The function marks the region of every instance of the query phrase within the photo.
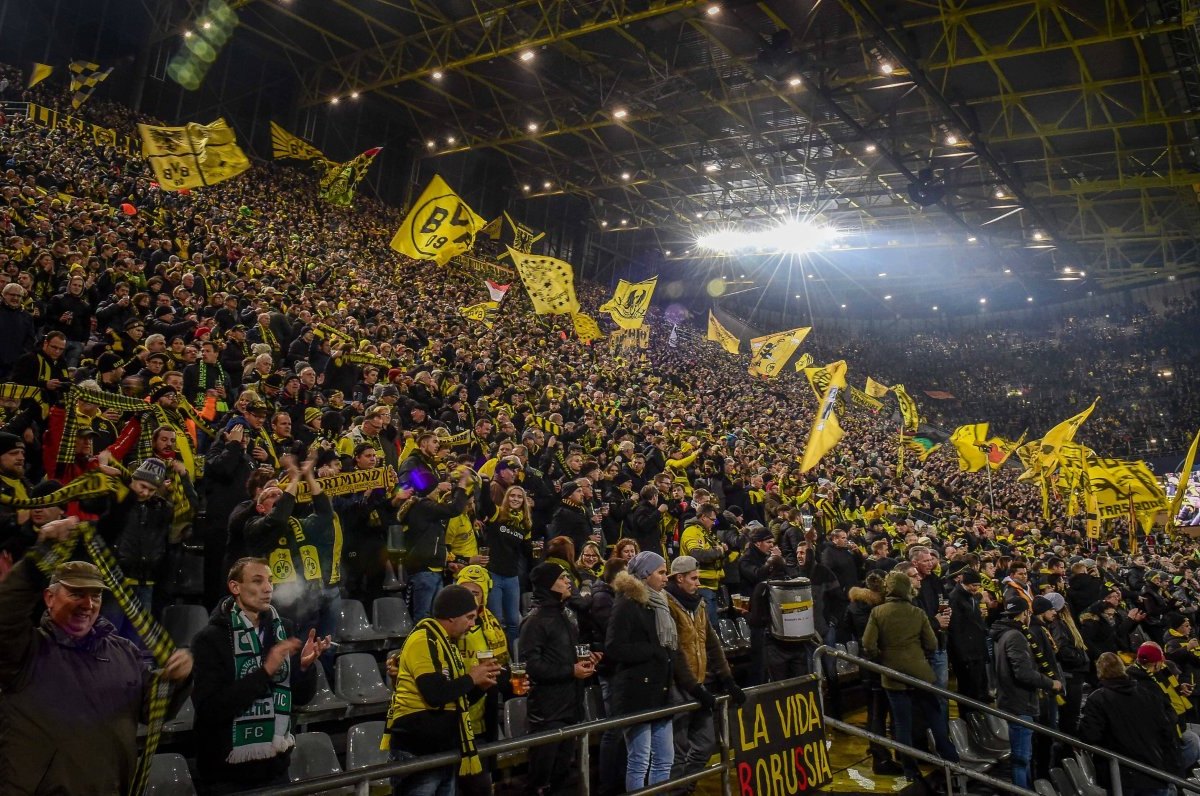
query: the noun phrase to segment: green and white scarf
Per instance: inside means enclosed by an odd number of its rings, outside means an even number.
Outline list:
[[[231,764],[268,759],[286,752],[295,745],[294,736],[289,732],[292,703],[289,660],[285,659],[282,665],[272,678],[272,694],[257,699],[233,722],[231,751],[225,761]],[[240,680],[263,667],[262,647],[256,627],[235,602],[230,616],[235,675]],[[287,637],[277,610],[271,606],[271,632],[277,642],[285,641]]]

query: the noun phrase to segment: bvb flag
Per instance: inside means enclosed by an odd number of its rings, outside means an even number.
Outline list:
[[[503,226],[503,215],[494,219],[486,225],[480,230],[479,234],[493,240],[498,240],[501,238]]]
[[[1027,432],[1014,442],[997,436],[986,440],[989,448],[987,455],[989,467],[993,470],[998,470],[1003,466],[1014,452],[1024,444]]]
[[[73,109],[78,109],[89,99],[95,88],[111,74],[113,67],[101,70],[98,64],[85,61],[72,61],[68,67],[71,74],[70,89],[72,93],[71,105]]]
[[[327,160],[323,153],[306,141],[288,132],[275,122],[271,121],[270,126],[273,154],[274,159]]]
[[[1059,450],[1064,443],[1073,441],[1078,428],[1085,422],[1094,409],[1099,399],[1097,397],[1088,408],[1076,415],[1058,424],[1044,435],[1039,444],[1039,450],[1033,462],[1038,474],[1049,477],[1057,468],[1059,463]],[[1032,475],[1027,472],[1022,477]]]
[[[365,151],[346,163],[323,162],[324,173],[320,180],[320,197],[334,206],[347,207],[352,204],[359,183],[382,148],[375,147]]]
[[[1195,461],[1197,450],[1200,445],[1200,431],[1198,431],[1190,447],[1184,462],[1183,468],[1180,474],[1176,492],[1171,501],[1168,517],[1168,523],[1176,523],[1183,502]]]
[[[579,313],[580,306],[575,293],[573,267],[568,263],[551,257],[521,252],[510,248],[508,252],[514,263],[531,300],[536,314]]]
[[[499,304],[494,301],[487,301],[460,308],[460,313],[465,319],[480,323],[489,328],[493,326],[496,313]]]
[[[1087,459],[1087,478],[1089,494],[1094,498],[1100,520],[1127,516],[1132,512],[1143,527],[1152,525],[1155,514],[1167,507],[1165,493],[1144,461],[1128,461],[1093,456]]]
[[[846,364],[843,359],[826,366],[830,376],[829,385],[823,396],[808,439],[801,463],[801,472],[807,472],[815,467],[821,458],[837,444],[843,434],[836,410],[839,395],[846,387]]]
[[[811,331],[811,327],[799,327],[794,329],[758,338],[755,341],[761,341],[754,353],[749,369],[750,375],[762,375],[772,378],[776,377],[800,345]]]
[[[718,342],[724,350],[731,354],[735,355],[739,352],[740,342],[738,338],[722,326],[710,309],[708,316],[708,324],[706,340]]]
[[[435,175],[416,201],[390,243],[392,249],[414,259],[434,261],[444,266],[450,259],[471,249],[476,233],[487,225],[445,182],[440,176]]]
[[[579,339],[585,343],[590,343],[596,340],[603,339],[604,335],[599,328],[597,322],[588,315],[584,313],[577,312],[572,314],[572,319],[575,331]]]
[[[812,366],[813,358],[811,354],[806,352],[797,359],[794,367],[796,372],[804,371]]]
[[[613,322],[623,329],[636,329],[641,327],[650,305],[651,299],[657,283],[657,276],[637,283],[630,283],[624,279],[620,280],[612,298],[600,306],[599,312],[609,312]]]
[[[891,387],[886,386],[868,376],[866,380],[865,390],[866,394],[874,398],[883,398],[891,389]]]
[[[903,429],[907,434],[912,435],[916,433],[920,422],[918,410],[914,402],[902,384],[896,384],[891,388],[897,399],[902,420]]]
[[[488,225],[485,229],[489,229],[502,219],[507,222],[507,227],[510,233],[509,237],[505,244],[518,252],[531,253],[533,244],[545,237],[545,232],[537,233],[531,228],[513,219],[505,210],[500,218]],[[499,261],[510,256],[507,251],[495,259]],[[503,236],[502,230],[497,230],[494,238],[499,239]]]
[[[959,459],[959,467],[961,471],[977,472],[988,464],[988,446],[985,441],[988,431],[988,423],[977,423],[958,427],[950,437],[950,441],[958,451]]]
[[[33,65],[29,80],[27,84],[27,89],[33,87],[47,78],[54,72],[54,66],[35,62]]]
[[[243,151],[237,146],[235,134],[222,118],[207,125],[190,123],[183,127],[164,127],[139,124],[138,128],[143,144],[143,153],[162,188],[168,190],[190,189],[218,183],[236,176],[249,169],[250,163]]]

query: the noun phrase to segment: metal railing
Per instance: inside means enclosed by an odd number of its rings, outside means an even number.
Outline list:
[[[821,646],[814,653],[814,668],[824,680],[824,669],[820,664],[823,657],[843,660],[916,688],[1000,718],[1011,724],[1027,728],[1047,736],[1072,748],[1109,759],[1110,780],[1109,789],[1110,796],[1123,796],[1120,768],[1124,767],[1151,776],[1167,785],[1172,785],[1184,792],[1200,794],[1200,784],[1162,771],[1112,751],[1083,742],[1076,738],[1041,724],[1025,720],[1018,716],[867,660],[827,646]],[[925,752],[919,752],[840,721],[826,719],[827,726],[867,738],[890,748],[901,748],[905,753],[942,767],[952,769],[974,779],[980,778],[977,772],[958,771],[960,766]],[[1008,784],[1006,790],[1019,793],[1033,793]]]
[[[576,768],[581,771],[580,793],[585,796],[591,793],[589,736],[609,730],[622,729],[703,709],[697,702],[690,702],[621,717],[601,719],[485,744],[477,748],[480,758],[488,758],[570,740],[579,740],[580,747]],[[353,787],[357,796],[367,796],[371,782],[457,764],[460,760],[459,750],[455,750],[405,761],[379,764],[283,786],[277,786],[249,792],[243,796],[304,796],[340,788]],[[646,796],[686,786],[714,775],[721,775],[723,796],[732,796],[732,785],[727,773],[732,767],[732,742],[730,727],[729,696],[718,696],[718,710],[713,713],[718,723],[718,746],[720,761],[701,770],[633,792],[633,796]],[[765,694],[788,689],[819,679],[819,675],[813,674],[765,684],[746,689],[746,694]]]

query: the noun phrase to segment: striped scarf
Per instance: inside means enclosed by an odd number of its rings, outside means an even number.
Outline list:
[[[137,597],[125,585],[125,578],[110,548],[91,523],[80,523],[71,537],[57,544],[50,551],[40,552],[35,548],[28,554],[42,573],[50,577],[58,565],[69,560],[77,543],[81,541],[101,573],[105,583],[160,668],[165,666],[176,648],[169,636],[162,627],[141,604]],[[128,796],[141,796],[145,791],[152,761],[159,742],[169,700],[170,684],[159,674],[155,674],[151,682],[148,716],[148,728],[143,751],[134,774]]]
[[[145,412],[148,407],[144,400],[98,390],[90,390],[77,385],[70,388],[65,398],[66,416],[56,462],[61,465],[70,464],[74,459],[77,436],[80,427],[76,402],[80,401],[92,404],[104,409],[137,413]]]
[[[1046,651],[1028,626],[1022,626],[1022,631],[1029,644],[1040,672],[1052,680],[1062,681],[1062,675],[1051,661],[1055,650],[1053,641],[1047,632],[1043,632],[1042,636],[1049,644],[1051,648]],[[1065,705],[1065,697],[1059,692],[1055,692],[1055,698],[1058,705]]]

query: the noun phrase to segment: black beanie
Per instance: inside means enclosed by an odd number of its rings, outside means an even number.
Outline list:
[[[534,590],[540,590],[549,591],[564,572],[564,570],[561,565],[550,562],[543,562],[532,569],[529,575],[530,583]]]
[[[440,590],[435,597],[432,607],[433,618],[444,620],[459,618],[478,608],[475,596],[471,591],[462,586],[456,585],[449,585]]]

